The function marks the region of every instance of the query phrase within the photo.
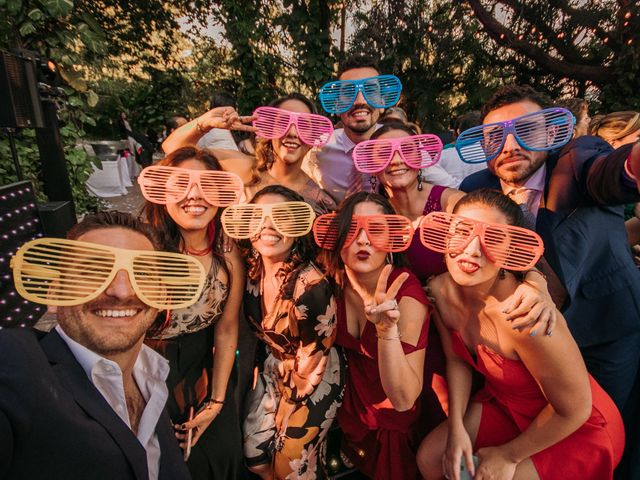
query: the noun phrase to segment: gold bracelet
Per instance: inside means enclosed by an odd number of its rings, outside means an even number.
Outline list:
[[[398,336],[392,337],[385,337],[381,336],[377,333],[376,332],[376,337],[381,340],[388,340],[388,341],[392,340],[396,340],[396,339],[400,340],[402,337],[403,336],[399,333],[398,332]]]

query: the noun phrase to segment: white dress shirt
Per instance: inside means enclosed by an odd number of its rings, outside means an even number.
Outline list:
[[[201,149],[205,149],[210,148],[214,149],[235,150],[239,150],[233,136],[229,130],[216,128],[212,128],[199,139],[196,146]]]
[[[327,144],[320,151],[311,150],[303,161],[302,168],[308,175],[335,199],[338,204],[343,200],[350,185],[350,181],[356,175],[360,175],[362,182],[362,190],[370,190],[370,175],[358,172],[355,168],[352,157],[352,153],[356,144],[348,137],[343,129],[335,129]],[[377,124],[376,129],[382,126]]]
[[[537,218],[537,214],[542,200],[545,186],[546,172],[546,164],[543,163],[541,167],[532,175],[527,180],[521,187],[535,191],[535,192],[529,205],[527,205],[528,210]],[[505,195],[509,195],[513,190],[518,188],[507,184],[500,179],[502,190]]]
[[[423,176],[427,182],[436,185],[440,185],[452,188],[458,188],[465,177],[480,170],[487,168],[486,162],[471,164],[463,162],[454,146],[450,146],[443,149],[439,162],[434,165],[423,170]]]
[[[133,369],[133,376],[146,402],[138,427],[137,438],[146,451],[149,475],[149,480],[157,480],[159,476],[161,449],[155,429],[168,397],[168,390],[165,382],[169,372],[169,365],[167,360],[149,347],[143,344]],[[91,381],[116,413],[129,428],[131,427],[126,401],[121,368],[118,364],[99,355],[73,340],[57,325],[56,330],[68,346],[76,359],[82,367]]]

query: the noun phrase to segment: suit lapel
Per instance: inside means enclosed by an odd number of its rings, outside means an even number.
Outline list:
[[[131,430],[113,410],[104,398],[91,382],[82,368],[57,332],[53,331],[42,339],[41,345],[62,385],[72,394],[76,402],[88,415],[105,428],[113,439],[117,443],[128,460],[137,478],[141,480],[148,480],[148,472],[146,452]]]

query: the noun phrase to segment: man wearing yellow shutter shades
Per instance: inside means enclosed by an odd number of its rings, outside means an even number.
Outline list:
[[[156,251],[158,243],[151,229],[130,215],[117,212],[103,212],[86,218],[69,232],[68,240],[40,239],[23,246],[13,258],[14,279],[19,293],[29,300],[47,304],[58,317],[58,325],[48,334],[36,333],[28,329],[6,329],[0,332],[0,478],[23,479],[190,479],[164,406],[168,395],[165,381],[169,368],[166,360],[142,343],[162,304],[178,299],[168,299],[165,286],[149,285],[165,261],[173,270],[171,281],[177,279],[176,265],[187,265],[186,260]],[[188,280],[180,279],[180,290],[198,292],[202,284],[195,275]],[[41,278],[57,276],[57,281],[46,286],[37,277],[44,272]]]

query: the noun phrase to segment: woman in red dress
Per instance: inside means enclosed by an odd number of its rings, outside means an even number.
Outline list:
[[[620,415],[612,401],[587,372],[579,351],[560,313],[553,337],[533,336],[512,329],[500,319],[499,304],[519,286],[521,276],[497,265],[502,254],[522,258],[524,249],[515,251],[513,231],[505,225],[522,226],[522,214],[518,206],[507,197],[494,190],[479,190],[466,196],[457,204],[444,242],[451,250],[445,255],[448,272],[429,282],[436,303],[434,320],[440,332],[447,360],[447,379],[449,387],[449,419],[432,432],[421,445],[418,457],[421,472],[426,479],[443,478],[458,479],[462,468],[470,472],[474,479],[610,479],[623,451],[624,433]],[[471,379],[474,369],[485,377],[485,386],[470,400]]]
[[[393,254],[371,244],[371,232],[378,228],[371,222],[366,228],[356,228],[355,235],[347,235],[352,221],[357,218],[361,221],[370,216],[395,213],[385,198],[380,195],[360,192],[346,199],[336,217],[337,243],[329,252],[328,261],[329,268],[342,290],[337,302],[337,344],[343,347],[347,357],[348,369],[343,405],[338,413],[338,420],[344,435],[342,450],[362,473],[375,479],[410,479],[418,476],[415,454],[417,443],[415,428],[419,413],[418,398],[422,389],[423,369],[429,321],[429,302],[416,277],[401,265],[401,255]]]

